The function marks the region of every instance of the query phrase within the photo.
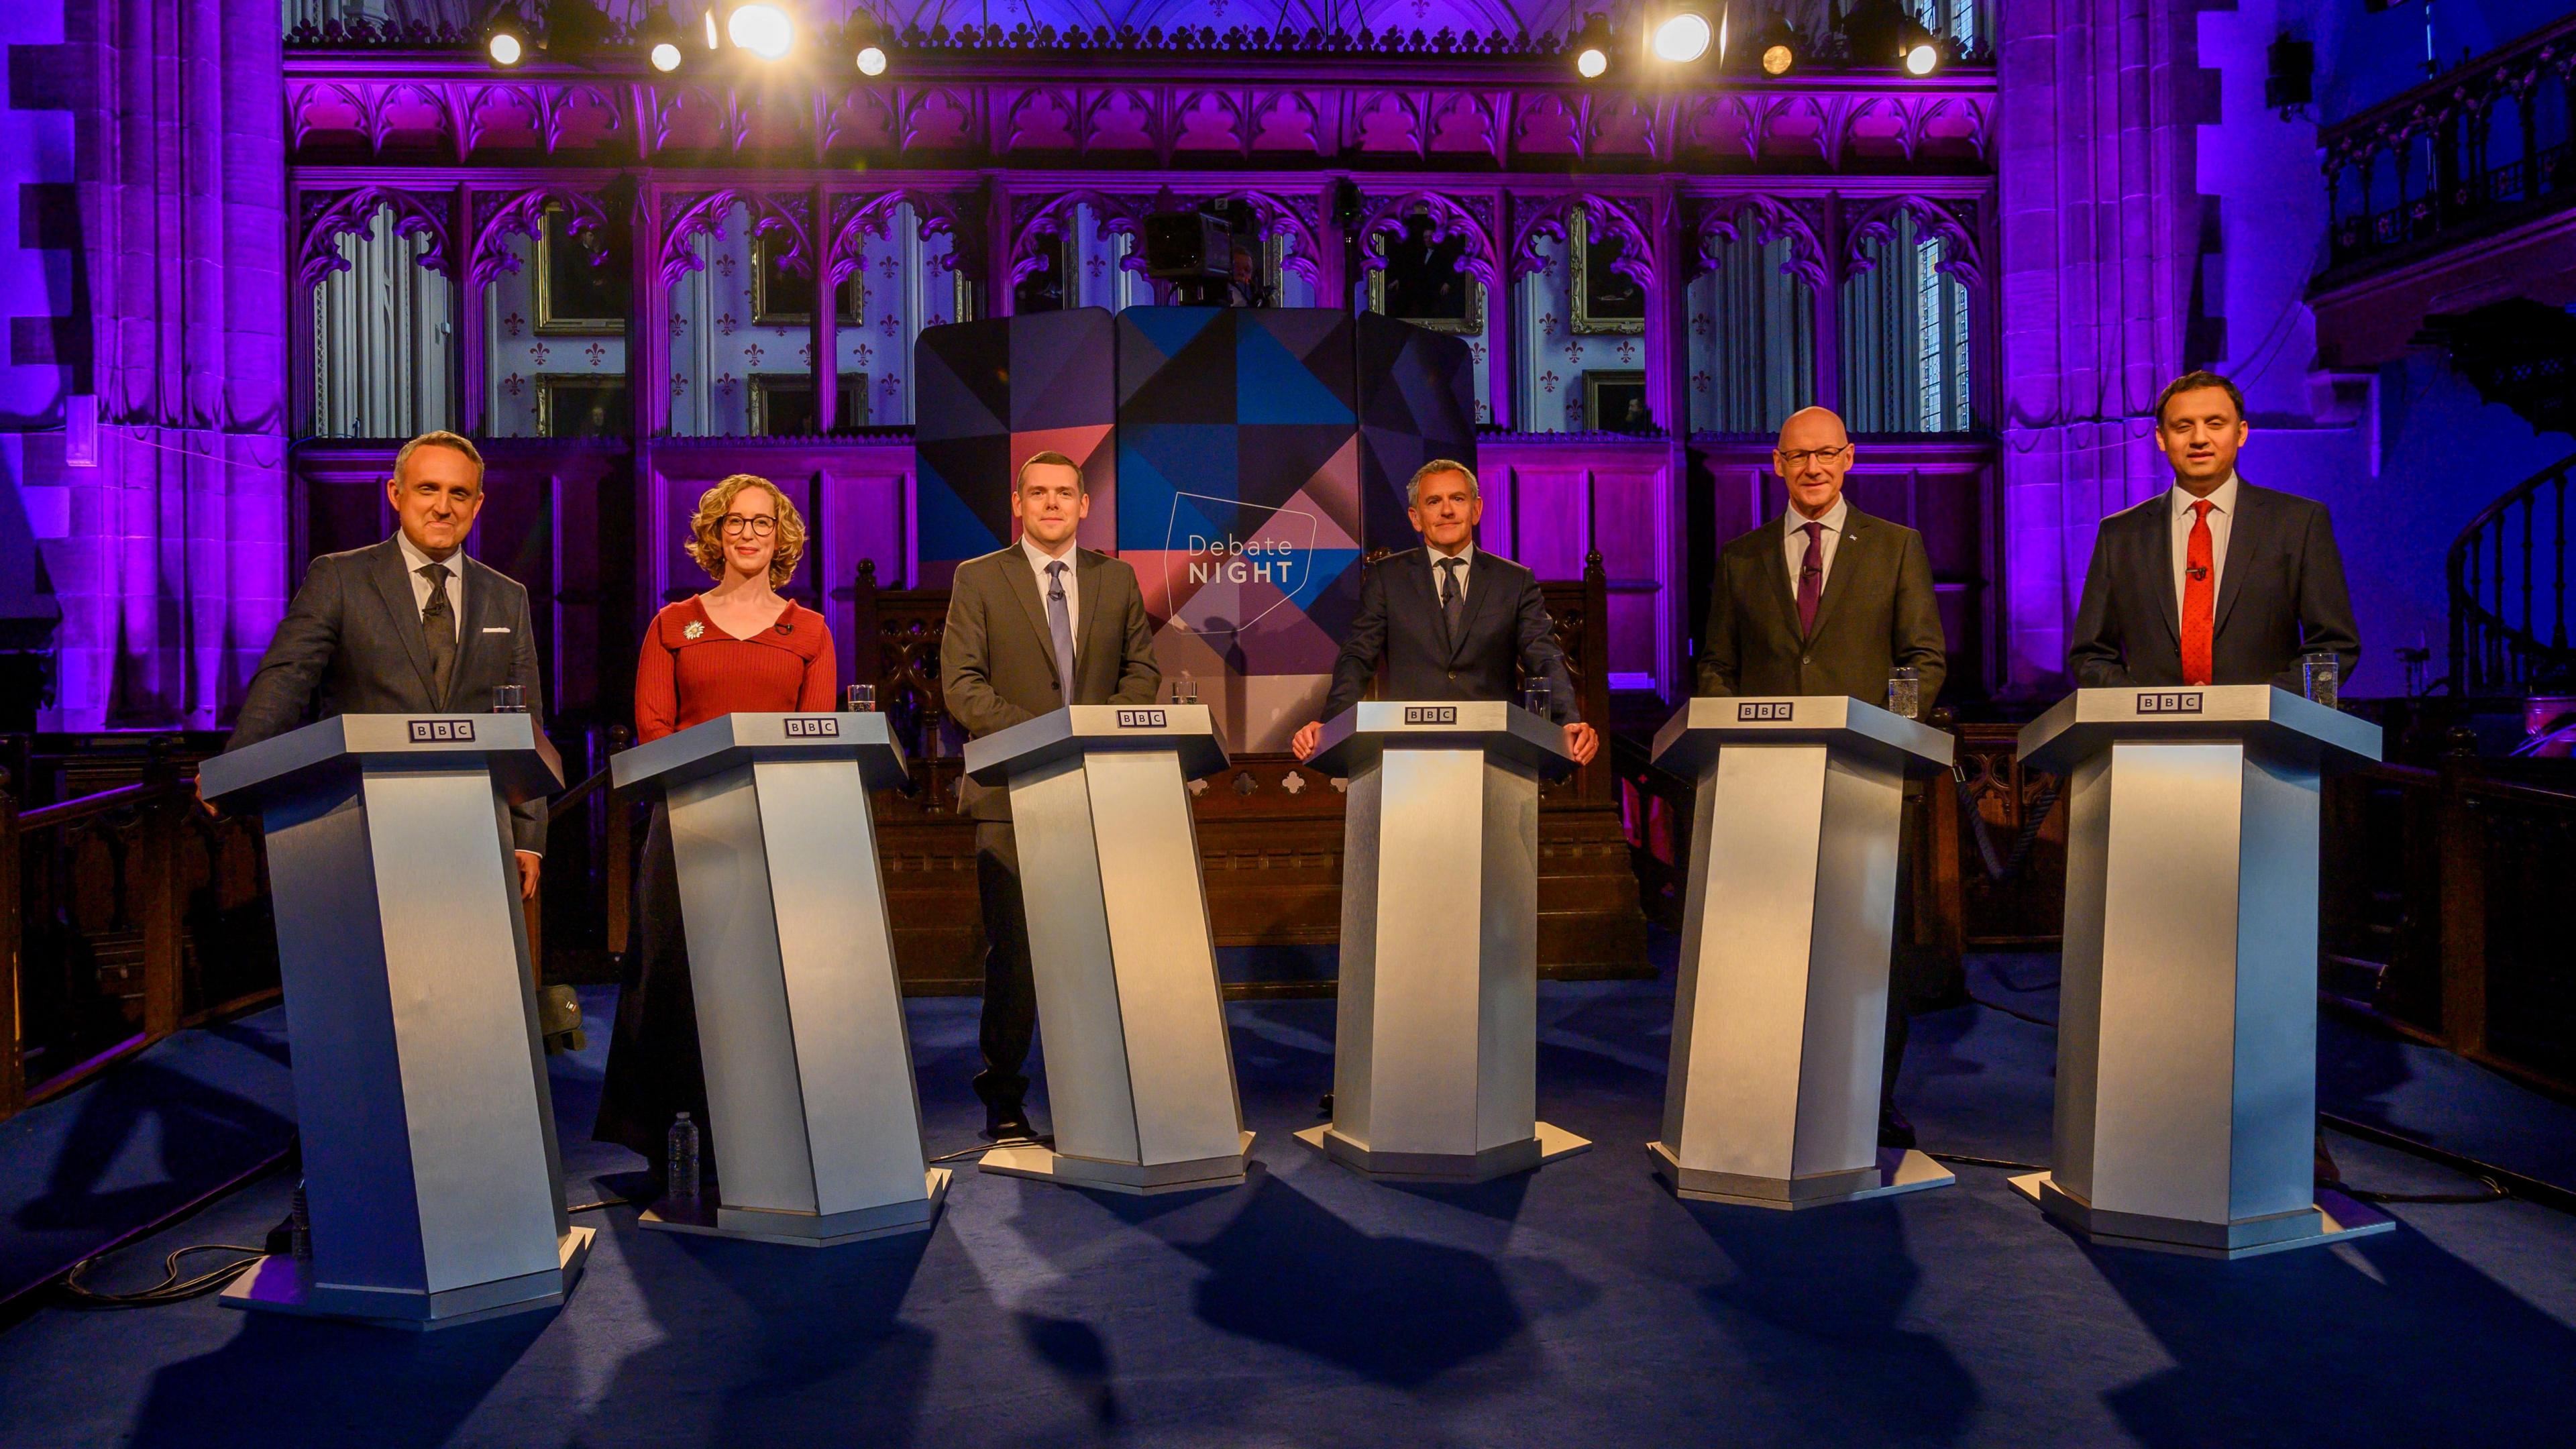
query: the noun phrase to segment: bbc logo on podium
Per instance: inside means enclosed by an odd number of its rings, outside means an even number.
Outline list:
[[[1411,725],[1456,725],[1458,716],[1456,706],[1406,706],[1404,724]]]
[[[1161,709],[1137,709],[1121,708],[1117,715],[1117,726],[1122,729],[1133,728],[1167,728],[1166,710]]]
[[[790,738],[838,738],[838,719],[830,716],[817,717],[791,717],[785,720],[785,735]]]
[[[1788,722],[1793,719],[1794,701],[1751,701],[1738,703],[1738,722]]]
[[[2201,714],[2203,710],[2203,696],[2199,691],[2165,692],[2142,692],[2136,698],[2136,712],[2141,715],[2156,714],[2168,715],[2181,714]]]
[[[416,719],[409,722],[410,741],[416,743],[473,742],[475,738],[474,724],[469,720],[432,720]]]

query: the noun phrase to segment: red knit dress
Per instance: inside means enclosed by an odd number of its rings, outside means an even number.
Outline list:
[[[733,712],[823,712],[835,709],[836,659],[829,629],[821,615],[792,601],[774,625],[745,640],[727,633],[709,617],[698,596],[662,608],[649,626],[639,658],[635,689],[637,741],[641,744]]]
[[[700,1127],[702,1164],[712,1172],[716,1126],[710,1122],[681,909],[665,805],[655,804],[638,880],[639,942],[619,999],[593,1137],[630,1147],[659,1175],[666,1137],[676,1114],[686,1111]],[[825,712],[835,708],[835,653],[823,616],[792,602],[772,626],[745,640],[725,633],[694,597],[663,608],[647,630],[639,659],[635,696],[638,742],[647,742],[732,712]]]

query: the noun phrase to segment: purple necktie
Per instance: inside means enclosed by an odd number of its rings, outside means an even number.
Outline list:
[[[1802,636],[1812,634],[1816,614],[1820,602],[1824,579],[1824,566],[1821,543],[1824,524],[1810,520],[1801,526],[1808,537],[1806,550],[1799,572],[1797,595],[1797,604]]]

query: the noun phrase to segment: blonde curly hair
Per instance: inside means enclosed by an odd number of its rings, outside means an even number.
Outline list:
[[[771,588],[782,587],[789,581],[802,557],[808,537],[807,525],[789,498],[772,481],[750,474],[729,475],[701,495],[691,525],[692,538],[687,547],[691,558],[719,582],[726,574],[721,527],[734,499],[746,488],[767,490],[773,501],[777,523],[774,535],[775,547],[768,571]]]

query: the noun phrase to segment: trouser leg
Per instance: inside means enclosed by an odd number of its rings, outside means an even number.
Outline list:
[[[1022,1102],[1029,1082],[1023,1072],[1033,1036],[1036,1006],[1027,928],[1012,823],[1005,821],[978,821],[976,831],[978,888],[987,941],[980,1042],[984,1067],[974,1080],[974,1090],[988,1106],[1018,1107]]]

